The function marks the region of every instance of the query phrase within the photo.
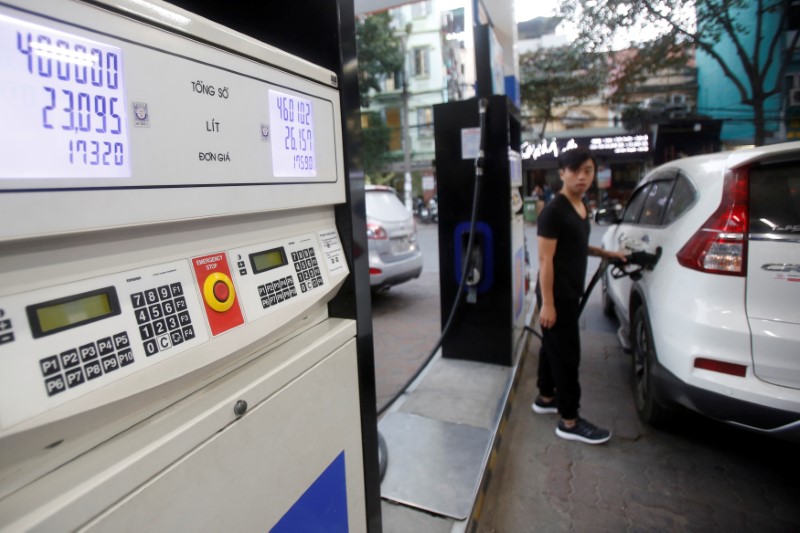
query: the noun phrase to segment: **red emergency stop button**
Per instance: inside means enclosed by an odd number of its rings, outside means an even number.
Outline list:
[[[215,311],[220,312],[225,312],[233,306],[235,293],[233,285],[229,277],[224,273],[216,272],[209,275],[205,280],[203,284],[203,294],[205,302]]]
[[[221,251],[191,258],[191,260],[197,282],[197,286],[202,295],[204,311],[213,336],[220,335],[245,323],[244,318],[232,279],[226,252]]]
[[[225,302],[229,299],[230,292],[227,285],[221,281],[215,281],[213,288],[213,293],[215,298],[220,302]]]

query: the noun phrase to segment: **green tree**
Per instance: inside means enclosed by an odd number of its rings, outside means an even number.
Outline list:
[[[548,124],[553,121],[556,109],[572,103],[579,103],[599,94],[604,85],[608,72],[602,57],[595,54],[587,54],[575,46],[540,49],[533,52],[523,53],[520,57],[520,95],[522,104],[531,110],[536,121],[541,123],[540,137],[544,137]]]
[[[608,97],[609,101],[616,104],[622,104],[629,103],[632,96],[640,94],[642,84],[660,71],[679,70],[686,67],[693,56],[691,45],[685,42],[676,42],[671,34],[650,41],[646,47],[640,48],[635,45],[625,50],[609,53],[609,59],[612,64],[608,82],[610,91]]]
[[[387,12],[383,12],[356,19],[356,39],[359,75],[359,87],[362,107],[368,107],[370,90],[381,92],[381,81],[387,77],[401,72],[404,62],[402,47],[391,26],[391,15]]]
[[[370,182],[382,184],[386,180],[379,177],[387,165],[397,158],[390,155],[389,146],[391,131],[379,113],[373,112],[362,112],[362,152],[364,172],[370,178]]]
[[[734,85],[741,98],[741,103],[752,108],[754,119],[754,143],[761,146],[766,140],[765,106],[767,99],[782,92],[782,80],[798,43],[799,32],[795,33],[784,54],[780,53],[786,39],[780,28],[774,33],[768,31],[767,17],[787,16],[792,0],[561,0],[560,13],[577,25],[579,34],[578,43],[588,51],[608,50],[621,35],[646,28],[648,40],[635,45],[647,54],[657,43],[662,46],[685,43],[710,56]],[[720,55],[718,45],[722,41],[731,43],[736,52],[734,57]]]
[[[404,58],[400,41],[395,37],[391,24],[391,17],[387,11],[356,20],[356,39],[359,75],[359,87],[362,110],[369,105],[371,91],[381,92],[381,81],[388,76],[395,75],[403,69]],[[380,113],[363,111],[362,116],[362,152],[364,172],[370,181],[384,182],[387,177],[378,177],[388,164],[394,159],[389,149],[390,131]]]

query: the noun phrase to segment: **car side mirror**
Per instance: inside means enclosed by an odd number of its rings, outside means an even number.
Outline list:
[[[605,207],[598,209],[595,215],[595,222],[599,225],[611,225],[620,223],[622,220],[622,207],[618,205],[611,207]]]

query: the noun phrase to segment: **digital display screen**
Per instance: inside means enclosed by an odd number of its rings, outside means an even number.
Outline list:
[[[17,19],[0,14],[0,86],[2,90],[0,108],[5,126],[0,131],[0,178],[72,178],[89,177],[118,178],[131,176],[130,157],[124,89],[122,52],[120,48]]]
[[[120,310],[117,296],[114,287],[106,288],[35,305],[26,308],[34,339],[119,314]]]
[[[269,107],[273,171],[274,177],[316,177],[317,173],[314,138],[313,109],[311,100],[269,89]]]
[[[287,257],[283,247],[279,247],[271,250],[250,254],[250,260],[255,274],[267,271],[288,264]]]

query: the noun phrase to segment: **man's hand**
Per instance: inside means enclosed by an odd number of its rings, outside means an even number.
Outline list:
[[[624,251],[614,251],[604,250],[606,259],[617,259],[623,262],[627,262],[627,257]]]
[[[549,329],[555,325],[557,316],[555,306],[552,304],[543,304],[540,313],[540,323],[542,327]]]

